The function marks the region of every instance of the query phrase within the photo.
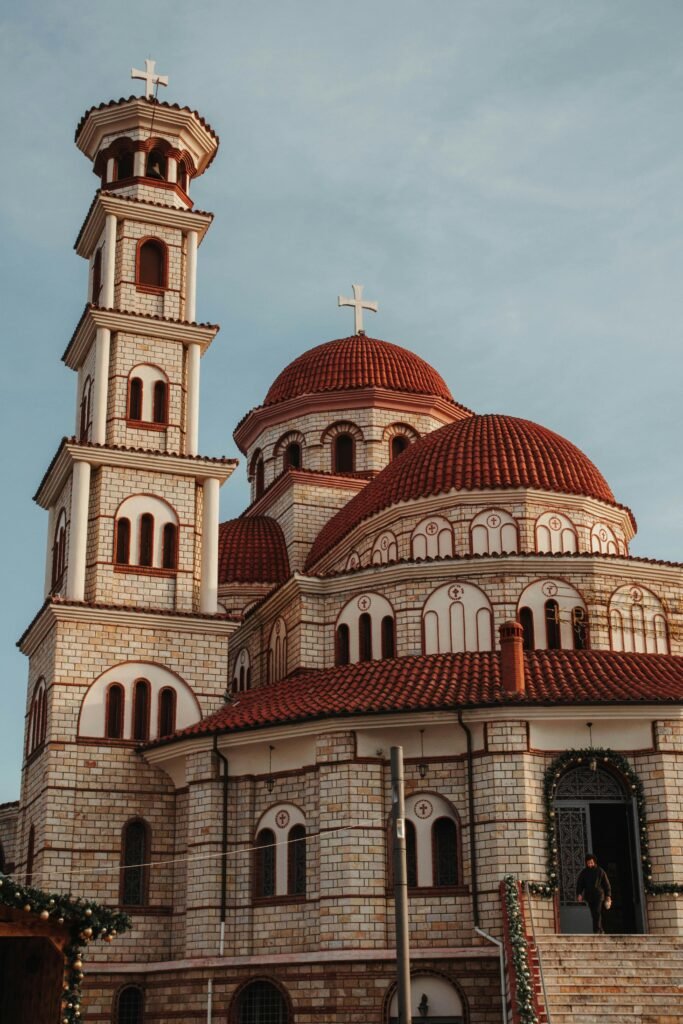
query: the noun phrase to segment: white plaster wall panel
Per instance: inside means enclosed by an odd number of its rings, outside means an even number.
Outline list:
[[[591,550],[597,553],[606,554],[615,554],[623,553],[618,542],[613,529],[604,523],[596,522],[591,530]]]
[[[556,512],[544,512],[537,520],[535,529],[536,537],[536,549],[540,552],[559,553],[557,552],[571,553],[577,551],[577,535],[573,524],[568,517]]]
[[[670,653],[666,612],[660,599],[654,592],[638,585],[626,585],[617,589],[611,597],[609,607],[610,623],[613,649],[619,651],[665,654]]]
[[[231,688],[234,693],[244,692],[251,688],[251,661],[248,648],[244,647],[238,649],[233,659],[233,664],[231,676]]]
[[[644,718],[603,717],[604,713],[601,708],[599,718],[595,713],[590,716],[592,723],[592,738],[594,746],[627,752],[652,749],[654,740],[653,721]],[[580,749],[590,745],[590,737],[583,714],[581,719],[572,720],[564,716],[561,721],[529,719],[529,745],[531,749],[556,753],[572,748]]]
[[[270,682],[275,682],[281,679],[288,673],[288,631],[283,617],[278,617],[271,630],[268,651],[268,677]]]
[[[133,722],[133,686],[138,679],[146,679],[150,684],[150,741],[158,737],[159,697],[161,690],[166,687],[172,688],[176,695],[176,729],[182,729],[199,721],[201,714],[197,700],[185,681],[161,665],[148,663],[127,662],[112,667],[91,684],[82,702],[79,725],[79,736],[104,738],[105,734],[105,722],[107,690],[115,682],[124,688],[124,725],[122,738],[128,740],[132,738]]]
[[[444,817],[459,825],[451,805],[437,793],[421,791],[410,796],[405,801],[406,818],[412,822],[415,828],[417,867],[417,883],[419,887],[430,887],[435,884],[433,876],[432,828],[436,819]]]
[[[372,565],[381,565],[398,559],[398,547],[395,535],[390,531],[385,531],[377,537],[373,545],[371,559]]]
[[[513,553],[518,551],[519,547],[518,528],[515,518],[507,510],[496,508],[491,508],[483,511],[474,516],[471,522],[471,553],[476,554],[488,554]]]
[[[456,583],[440,587],[432,593],[425,604],[423,612],[424,638],[424,652],[428,654],[464,651],[487,651],[493,649],[493,612],[489,599],[483,591],[469,583]]]
[[[129,519],[131,528],[130,547],[130,565],[136,566],[140,564],[140,522],[143,515],[148,514],[153,515],[154,525],[154,535],[152,563],[153,567],[161,567],[163,551],[163,529],[168,524],[178,527],[178,517],[173,508],[161,499],[153,495],[145,494],[135,494],[125,499],[118,508],[116,515],[116,522],[125,517]]]
[[[444,978],[429,974],[422,974],[418,971],[411,976],[411,1012],[414,1019],[419,1019],[421,1001],[426,998],[429,1014],[434,1017],[447,1019],[456,1018],[464,1018],[464,1011],[462,1001],[455,987]],[[390,1006],[390,1017],[398,1019],[398,991],[392,998]]]
[[[394,618],[393,608],[386,598],[379,594],[371,592],[361,594],[358,598],[351,601],[342,609],[336,624],[337,630],[342,624],[349,627],[349,659],[351,664],[358,661],[360,657],[359,636],[359,621],[361,616],[366,614],[370,617],[371,629],[372,659],[378,659],[382,657],[382,622],[385,617]]]
[[[518,609],[526,607],[530,609],[533,615],[535,648],[544,650],[548,645],[546,618],[546,602],[551,601],[556,602],[558,610],[561,642],[562,649],[574,649],[572,614],[575,608],[586,610],[585,602],[577,590],[564,579],[553,578],[536,581],[526,588],[519,598]]]
[[[168,385],[168,379],[166,373],[157,366],[151,364],[139,363],[132,368],[129,375],[129,381],[136,377],[142,382],[142,420],[147,423],[153,423],[153,408],[154,386],[158,381]]]
[[[412,559],[418,559],[442,557],[452,557],[454,553],[453,540],[453,530],[450,522],[442,516],[430,516],[419,522],[412,532],[410,543],[410,550]]]

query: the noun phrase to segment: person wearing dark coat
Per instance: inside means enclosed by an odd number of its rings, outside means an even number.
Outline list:
[[[603,934],[602,919],[603,905],[608,909],[611,905],[611,886],[606,872],[598,866],[595,856],[589,853],[585,859],[585,866],[578,875],[576,886],[576,893],[578,902],[587,904],[590,910],[594,934]]]

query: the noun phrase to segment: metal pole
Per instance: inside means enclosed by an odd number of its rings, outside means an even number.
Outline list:
[[[398,1002],[398,1016],[399,1024],[412,1024],[411,1000],[407,876],[403,760],[403,747],[393,746],[391,750],[391,774],[394,886],[397,958]]]

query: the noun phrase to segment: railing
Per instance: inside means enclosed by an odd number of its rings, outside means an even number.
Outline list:
[[[521,908],[523,918],[525,918],[523,896],[526,895],[526,907],[528,907],[528,914],[531,927],[531,935],[534,949],[538,965],[538,971],[541,985],[542,997],[542,1004],[544,1008],[547,1022],[551,1024],[551,1015],[546,990],[541,952],[537,942],[536,935],[531,894],[528,887],[527,883],[522,883],[521,886],[522,897]]]
[[[520,883],[511,875],[507,875],[500,885],[502,903],[507,975],[513,1024],[540,1024],[543,1000],[534,979],[530,958],[529,939],[523,905],[522,889]]]

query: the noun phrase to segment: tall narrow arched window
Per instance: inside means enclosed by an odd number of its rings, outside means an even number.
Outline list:
[[[164,737],[172,735],[175,731],[176,725],[176,708],[177,698],[175,690],[170,687],[165,687],[160,691],[159,700],[158,737]]]
[[[153,391],[153,422],[157,424],[166,424],[168,419],[167,410],[167,386],[165,381],[161,380],[157,380],[154,384]]]
[[[333,468],[335,472],[341,473],[354,471],[354,442],[352,436],[346,433],[342,433],[337,435],[334,440],[334,461]]]
[[[96,251],[93,263],[91,301],[92,305],[98,305],[100,297],[102,282],[102,249],[100,246]]]
[[[576,606],[571,613],[572,631],[575,650],[584,650],[587,646],[587,638],[588,626],[586,612],[582,606]]]
[[[237,1000],[235,1020],[237,1024],[289,1024],[289,1013],[284,997],[273,984],[265,981],[253,981],[246,986],[239,995]]]
[[[150,845],[149,827],[142,819],[133,819],[124,826],[122,837],[121,879],[120,890],[120,904],[127,907],[140,906],[146,905],[147,900],[148,876],[148,862],[150,858]]]
[[[301,468],[301,448],[300,444],[296,442],[292,442],[286,448],[284,456],[284,469],[288,468],[297,469]]]
[[[341,624],[337,630],[337,638],[336,665],[348,665],[350,660],[350,632],[348,624]]]
[[[189,175],[187,165],[183,159],[178,162],[177,179],[178,184],[183,191],[187,194],[189,182]]]
[[[116,525],[115,560],[117,564],[127,565],[130,561],[130,546],[131,526],[129,518],[124,517],[117,520]]]
[[[305,895],[306,891],[306,831],[304,826],[299,824],[290,829],[288,837],[288,895]]]
[[[162,539],[162,567],[168,569],[175,569],[177,566],[177,528],[175,524],[171,523],[166,523],[163,528]]]
[[[547,649],[561,649],[561,636],[559,606],[557,601],[551,599],[545,602],[545,617],[547,641]]]
[[[265,898],[275,896],[275,835],[271,829],[261,829],[256,838],[256,850],[254,880],[254,893],[256,897]]]
[[[414,888],[418,886],[417,865],[417,847],[416,830],[412,821],[405,819],[406,855],[407,885]]]
[[[66,565],[66,514],[63,508],[58,516],[53,539],[52,560],[52,590],[58,589],[61,584],[63,578]]]
[[[106,697],[105,722],[105,737],[112,739],[119,739],[123,737],[124,705],[125,695],[123,687],[117,683],[113,683],[108,687]]]
[[[141,378],[137,377],[133,377],[130,381],[129,388],[128,419],[135,421],[142,421],[143,397],[143,383]]]
[[[119,181],[127,179],[132,177],[134,173],[134,154],[132,149],[126,149],[117,156],[116,163],[116,179]]]
[[[452,819],[443,817],[435,821],[432,828],[433,877],[435,886],[454,886],[458,883],[457,841],[456,824]]]
[[[138,561],[140,566],[152,566],[153,562],[154,534],[154,517],[149,513],[144,513],[140,518],[139,557]]]
[[[386,616],[382,618],[381,627],[382,658],[391,658],[395,657],[395,645],[394,620],[392,616]]]
[[[372,659],[372,622],[371,617],[367,612],[360,615],[358,622],[359,634],[359,661],[367,661]]]
[[[140,244],[137,251],[137,265],[136,284],[143,287],[160,290],[166,287],[166,248],[160,240],[154,239],[148,239]]]
[[[120,990],[116,997],[116,1008],[114,1020],[116,1024],[143,1024],[144,1004],[144,994],[142,990],[136,986],[127,986]]]
[[[519,613],[519,620],[523,630],[523,650],[535,650],[533,613],[530,607],[521,607]]]
[[[404,435],[396,434],[391,439],[391,447],[390,452],[392,460],[396,458],[409,447],[410,443],[409,439]]]
[[[150,683],[145,679],[139,679],[134,683],[133,692],[133,739],[142,742],[149,740],[150,710]]]
[[[25,885],[32,885],[34,868],[35,846],[35,828],[32,823],[29,830],[27,849],[26,870],[26,876]]]
[[[92,379],[89,375],[84,382],[81,398],[80,411],[79,441],[86,441],[90,440],[92,425],[92,405],[93,383]]]

